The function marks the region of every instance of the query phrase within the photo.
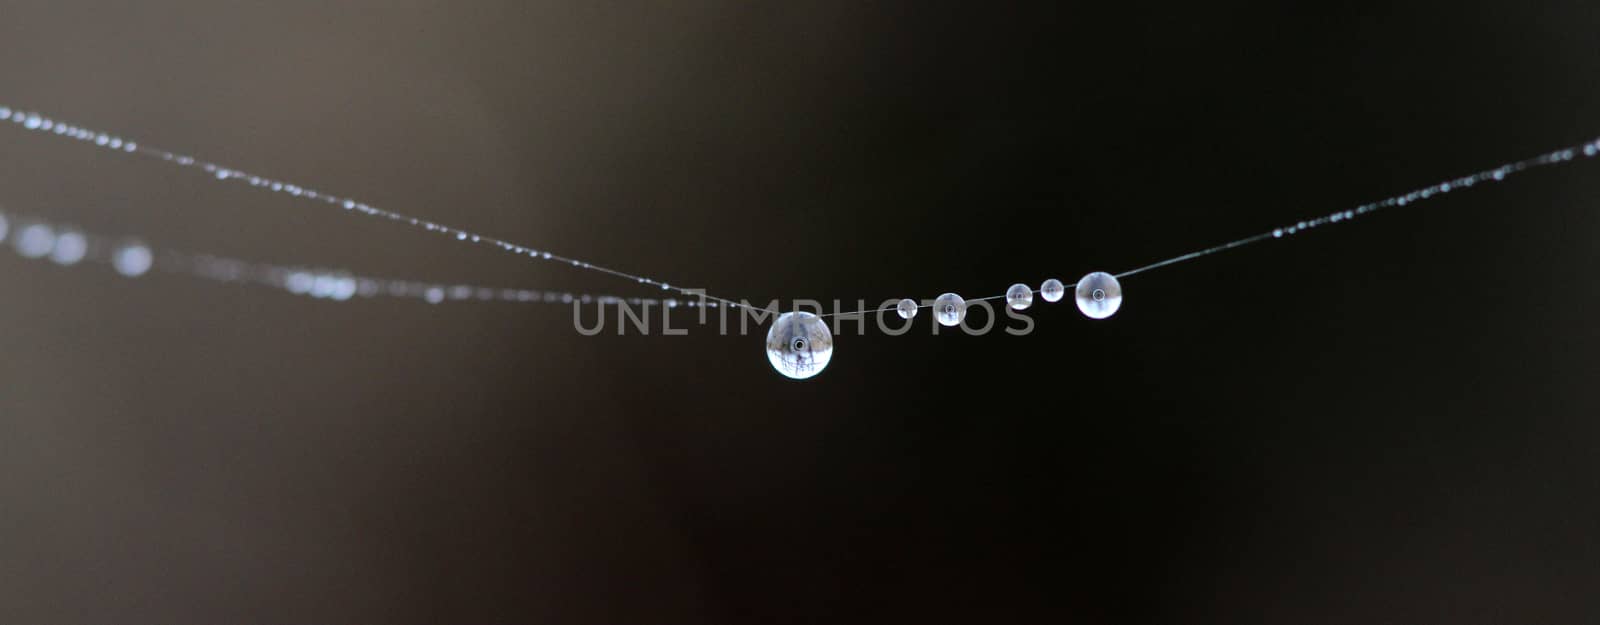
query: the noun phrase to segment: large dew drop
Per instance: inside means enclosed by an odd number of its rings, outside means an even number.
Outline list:
[[[965,317],[967,307],[964,299],[954,293],[946,293],[941,295],[934,301],[933,308],[935,317],[939,324],[949,327],[953,327],[959,325]]]
[[[833,347],[833,337],[827,324],[815,314],[798,311],[786,313],[778,317],[769,330],[766,342],[766,351],[773,368],[788,378],[800,380],[815,376],[825,368],[830,360]]]
[[[1075,292],[1077,306],[1084,315],[1096,319],[1103,319],[1112,316],[1120,307],[1122,299],[1122,291],[1118,280],[1112,275],[1102,272],[1092,272],[1078,281]]]

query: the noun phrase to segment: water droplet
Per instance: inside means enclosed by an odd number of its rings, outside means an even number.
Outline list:
[[[1018,283],[1011,286],[1006,293],[1006,301],[1008,306],[1015,310],[1024,310],[1031,306],[1033,299],[1033,293],[1031,288],[1025,284]]]
[[[358,284],[356,278],[346,275],[338,275],[334,277],[335,283],[331,293],[331,298],[338,301],[345,301],[350,299],[355,296],[358,290]]]
[[[341,282],[339,277],[331,274],[319,274],[315,276],[311,292],[311,296],[319,298],[334,298],[341,288]]]
[[[943,326],[956,326],[960,324],[966,313],[966,304],[963,298],[954,293],[945,293],[936,298],[933,307],[936,320]]]
[[[310,293],[314,295],[313,290],[315,288],[317,279],[313,274],[303,271],[297,271],[288,275],[285,280],[284,287],[291,293],[298,295],[304,295]]]
[[[30,223],[20,228],[12,241],[13,247],[18,254],[26,258],[34,259],[43,257],[49,254],[55,245],[55,233],[49,225],[41,223]]]
[[[896,309],[897,314],[903,319],[911,319],[917,314],[919,307],[916,301],[908,298],[900,300],[897,304]]]
[[[1092,272],[1079,280],[1075,291],[1076,303],[1081,312],[1090,318],[1103,319],[1111,316],[1119,309],[1122,299],[1122,292],[1120,284],[1114,276],[1103,272]]]
[[[780,315],[769,330],[766,342],[766,351],[771,364],[780,374],[792,379],[807,379],[820,373],[830,361],[833,347],[833,338],[827,324],[818,316],[809,312],[797,311]]]
[[[128,241],[120,244],[114,250],[112,259],[113,267],[118,273],[127,277],[137,277],[142,275],[150,269],[153,263],[153,255],[149,247],[138,241]]]
[[[86,256],[88,249],[88,242],[86,237],[83,233],[72,230],[62,231],[56,238],[55,244],[50,256],[52,261],[61,265],[68,266],[78,263]]]
[[[1060,301],[1064,296],[1064,285],[1059,280],[1051,278],[1047,280],[1041,285],[1040,292],[1041,297],[1046,301],[1052,303]]]

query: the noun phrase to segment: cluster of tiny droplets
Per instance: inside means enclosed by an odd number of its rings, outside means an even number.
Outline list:
[[[5,241],[20,258],[49,261],[65,267],[85,262],[106,265],[125,277],[138,278],[153,268],[216,282],[260,285],[302,296],[333,301],[381,297],[416,299],[431,303],[474,301],[558,304],[622,304],[676,308],[720,307],[715,301],[646,298],[523,289],[499,288],[461,284],[448,284],[361,276],[342,269],[296,267],[254,262],[207,254],[195,254],[173,250],[156,251],[138,239],[109,237],[88,233],[75,227],[0,213],[0,241]]]
[[[65,123],[37,113],[19,110],[0,105],[0,122],[8,120],[27,130],[46,132],[87,142],[115,151],[136,154],[158,159],[181,167],[197,169],[220,181],[234,181],[247,184],[251,187],[318,202],[347,211],[405,224],[448,237],[460,242],[489,245],[509,253],[528,258],[555,262],[586,270],[600,272],[671,291],[731,307],[742,306],[738,302],[712,296],[696,290],[675,287],[665,282],[612,269],[584,261],[521,245],[497,238],[379,208],[354,199],[319,191],[305,186],[253,174],[186,155],[139,144],[134,141]]]
[[[1587,159],[1600,155],[1600,138],[1576,146],[1559,149],[1408,192],[1358,206],[1287,225],[1266,232],[1153,263],[1114,275],[1119,279],[1154,269],[1187,261],[1214,253],[1272,239],[1279,239],[1325,225],[1344,222],[1391,207],[1402,207],[1481,184],[1504,181],[1513,174],[1536,168],[1573,161],[1580,154]]]
[[[939,324],[949,327],[959,326],[965,318],[968,301],[955,293],[943,293],[930,304],[919,305],[917,301],[909,298],[899,300],[892,309],[903,319],[912,319],[923,306],[934,308],[935,319]],[[1013,284],[1003,295],[980,298],[976,301],[1004,299],[1008,307],[1014,310],[1024,310],[1032,306],[1035,293],[1039,294],[1045,301],[1053,303],[1062,300],[1066,287],[1062,282],[1054,278],[1045,280],[1037,291],[1022,283]],[[1074,286],[1092,278],[1107,277],[1115,285],[1116,279],[1102,272],[1093,272]],[[860,315],[870,312],[886,312],[891,308],[882,308],[875,311],[859,311],[852,313],[833,313],[821,316],[848,315]],[[1103,318],[1108,315],[1097,317],[1085,310],[1085,314],[1095,318]],[[1120,285],[1116,285],[1118,295],[1120,303]]]
[[[9,108],[5,106],[0,106],[0,122],[8,120],[26,129],[50,133],[81,141],[93,143],[98,146],[113,150],[131,153],[139,151],[140,147],[135,142],[111,135],[56,121],[38,114]]]
[[[68,267],[87,262],[109,265],[118,273],[128,277],[138,277],[147,272],[154,262],[151,249],[135,239],[113,239],[88,233],[73,226],[54,224],[41,220],[0,213],[0,241],[7,243],[18,256],[30,260],[46,260],[57,265]]]
[[[1353,209],[1336,212],[1292,225],[1274,229],[1271,234],[1275,238],[1280,238],[1323,225],[1337,223],[1387,207],[1404,206],[1457,190],[1467,189],[1482,182],[1496,182],[1504,180],[1508,175],[1534,167],[1574,160],[1580,150],[1572,148],[1565,148],[1529,159],[1468,175],[1382,200],[1361,205]],[[1582,145],[1581,152],[1584,157],[1593,157],[1600,153],[1600,140]]]

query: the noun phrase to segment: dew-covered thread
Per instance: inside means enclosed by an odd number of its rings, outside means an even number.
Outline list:
[[[735,308],[744,307],[739,302],[707,294],[699,290],[676,287],[663,281],[610,268],[574,258],[510,242],[506,240],[379,208],[354,199],[320,191],[290,182],[269,178],[130,140],[57,120],[41,114],[0,105],[0,122],[8,121],[27,130],[47,133],[88,143],[113,151],[147,157],[203,172],[214,180],[239,182],[252,187],[320,203],[354,213],[393,221],[445,236],[461,243],[488,245],[518,256],[553,262],[610,275],[684,295],[716,302],[724,306]]]
[[[1579,157],[1593,158],[1600,154],[1600,138],[1578,145],[1559,149],[1445,181],[1433,185],[1340,211],[1285,225],[1265,232],[1152,263],[1115,274],[1114,278],[1121,279],[1155,269],[1185,262],[1219,252],[1273,239],[1281,239],[1323,226],[1342,223],[1391,207],[1402,207],[1483,184],[1502,181],[1514,174],[1534,169],[1572,161]],[[823,316],[847,315],[856,316],[892,310],[890,307],[835,313]],[[1005,294],[967,300],[982,301],[1004,299]],[[1063,285],[1068,289],[1076,288],[1076,284]],[[1040,294],[1043,290],[1035,290],[1034,294]]]
[[[375,298],[402,298],[434,303],[474,301],[557,304],[622,304],[676,308],[720,307],[719,301],[691,299],[624,297],[610,295],[408,280],[362,275],[341,269],[283,265],[250,261],[222,256],[169,249],[156,249],[135,237],[116,237],[90,233],[72,226],[55,224],[31,217],[0,213],[0,240],[6,240],[18,257],[66,266],[82,262],[106,265],[124,277],[138,278],[153,270],[218,282],[263,286],[302,296],[333,301]]]
[[[199,170],[218,180],[242,182],[254,187],[326,204],[352,212],[386,219],[444,235],[460,242],[489,245],[516,255],[569,265],[704,299],[707,304],[741,309],[745,304],[690,289],[679,288],[658,280],[618,270],[388,210],[288,182],[268,178],[55,120],[43,115],[0,105],[0,122],[8,121],[27,130],[52,134],[92,144],[113,151],[144,156]],[[1270,239],[1282,239],[1315,228],[1345,222],[1389,207],[1401,207],[1480,184],[1502,181],[1516,173],[1575,160],[1580,155],[1586,159],[1600,155],[1600,139],[1563,148],[1362,205],[1289,224],[1261,233],[1113,274],[1119,279]],[[904,301],[895,306],[823,314],[818,317],[857,316],[894,310],[905,316]],[[25,255],[36,253],[38,247],[25,244],[16,249]],[[969,302],[1006,299],[1003,294],[965,300]],[[425,298],[433,302],[436,291],[425,289]],[[65,265],[75,261],[69,253],[62,260]],[[918,303],[915,308],[930,307],[931,303]],[[30,231],[30,237],[39,238],[39,231]],[[1076,288],[1076,283],[1062,288]]]

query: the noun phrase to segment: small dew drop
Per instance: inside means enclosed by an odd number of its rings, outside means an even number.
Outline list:
[[[113,253],[112,262],[114,269],[120,274],[127,277],[138,277],[146,273],[151,267],[153,263],[153,254],[149,247],[138,241],[125,241],[117,246]]]
[[[65,266],[75,265],[86,256],[88,249],[88,242],[86,237],[83,233],[72,230],[61,232],[57,237],[50,257],[53,262]]]
[[[356,295],[359,289],[358,281],[353,277],[345,275],[335,277],[334,287],[331,294],[331,298],[337,301],[347,301]]]
[[[44,257],[50,253],[55,245],[56,237],[52,228],[48,225],[41,223],[30,223],[20,228],[12,242],[14,250],[21,256],[26,258],[35,259]]]
[[[1008,288],[1005,298],[1008,306],[1015,310],[1024,310],[1030,307],[1033,302],[1033,291],[1028,285],[1019,283]]]
[[[303,271],[296,271],[287,276],[283,287],[292,294],[301,295],[312,293],[316,286],[317,278],[313,274]]]
[[[1064,286],[1062,282],[1057,279],[1052,278],[1047,280],[1041,285],[1040,292],[1041,297],[1046,301],[1052,303],[1060,301],[1064,296]]]

